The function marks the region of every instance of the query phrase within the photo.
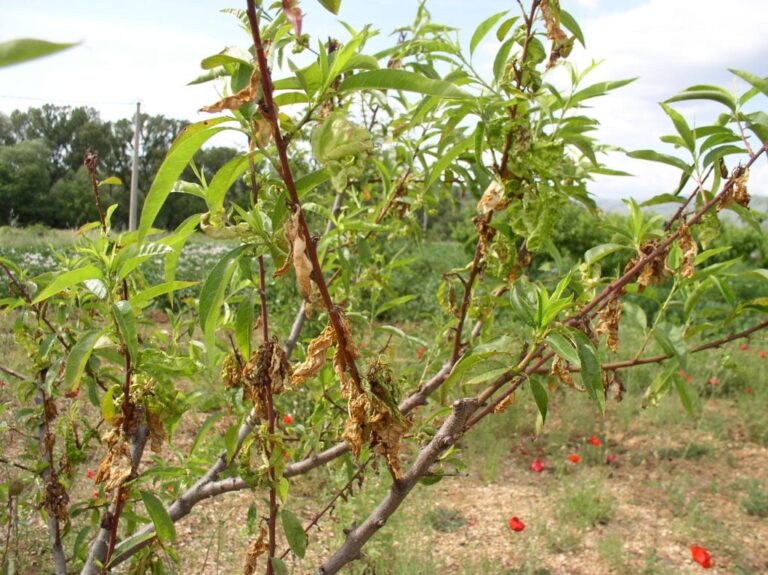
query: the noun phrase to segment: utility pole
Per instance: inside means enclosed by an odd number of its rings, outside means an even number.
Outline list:
[[[134,133],[130,193],[129,216],[129,231],[137,230],[137,206],[138,184],[138,167],[139,145],[140,121],[140,102],[137,102],[134,124]]]

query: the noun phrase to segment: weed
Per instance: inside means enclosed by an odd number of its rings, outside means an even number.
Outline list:
[[[426,515],[426,520],[434,530],[444,533],[451,533],[461,528],[467,524],[466,519],[463,514],[459,509],[443,506],[439,506],[429,511]]]
[[[742,500],[741,505],[744,510],[748,515],[763,518],[768,517],[768,491],[763,486],[756,482],[751,482],[748,488],[746,499]]]
[[[558,514],[561,521],[580,528],[589,528],[608,523],[614,517],[617,503],[615,497],[607,491],[604,485],[598,482],[593,482],[580,488],[570,490],[557,502]]]

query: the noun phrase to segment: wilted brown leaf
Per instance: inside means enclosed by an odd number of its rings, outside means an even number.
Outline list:
[[[252,402],[257,415],[262,418],[267,418],[267,401],[268,391],[274,396],[283,392],[285,380],[291,376],[292,370],[283,350],[276,340],[263,342],[259,348],[255,350],[243,370],[244,399]]]
[[[555,376],[564,384],[572,388],[577,388],[569,369],[568,362],[564,360],[559,356],[556,355],[551,366],[551,374]]]
[[[166,433],[161,416],[148,408],[146,410],[146,416],[147,424],[149,429],[150,449],[155,452],[160,452],[163,444],[166,438]]]
[[[664,251],[645,264],[640,273],[637,280],[638,288],[638,292],[642,293],[648,285],[656,285],[673,274],[666,264],[666,258],[667,252]],[[639,248],[638,255],[629,262],[625,268],[625,272],[635,266],[637,262],[653,252],[659,247],[659,240],[650,240],[642,244]]]
[[[748,207],[751,199],[747,189],[747,184],[749,177],[749,169],[742,166],[738,166],[732,171],[733,184],[729,190],[722,196],[717,206],[717,211],[726,208],[732,204],[736,203],[744,207]]]
[[[60,522],[65,521],[68,517],[68,512],[69,496],[65,488],[55,475],[47,482],[45,492],[43,506],[49,516],[54,518]]]
[[[251,544],[247,552],[243,571],[244,575],[252,575],[256,570],[259,557],[268,551],[268,545],[265,540],[266,536],[266,530],[262,527],[260,527],[260,532],[258,536]]]
[[[494,409],[494,413],[502,413],[508,408],[516,403],[516,393],[512,393],[506,397],[500,402],[498,403]]]
[[[288,270],[292,262],[293,264],[299,289],[306,303],[311,305],[312,301],[311,295],[312,291],[310,278],[312,271],[312,266],[308,257],[305,252],[307,244],[306,239],[302,236],[299,225],[299,213],[297,210],[290,219],[286,222],[284,234],[289,243],[289,253],[283,265],[274,273],[274,277],[279,277],[285,274]]]
[[[249,85],[236,93],[230,96],[225,97],[213,104],[200,109],[201,112],[214,113],[220,112],[224,110],[236,110],[245,104],[255,101],[258,98],[260,86],[260,76],[258,71],[255,67],[250,79]]]
[[[619,325],[622,313],[622,308],[618,297],[613,297],[600,313],[598,324],[595,330],[595,337],[599,337],[606,333],[608,334],[607,340],[607,344],[610,350],[615,352],[618,351],[619,333]]]
[[[480,214],[485,215],[493,211],[498,211],[506,207],[507,203],[504,199],[504,193],[505,189],[503,183],[496,179],[493,179],[484,192],[477,206],[477,209]]]
[[[300,385],[320,371],[325,363],[327,355],[327,350],[335,343],[335,336],[333,326],[329,323],[321,333],[321,334],[311,341],[307,350],[307,356],[304,362],[294,371],[291,383],[294,387]]]
[[[694,273],[694,264],[696,256],[698,252],[697,244],[685,222],[682,222],[680,226],[680,234],[678,240],[679,246],[682,253],[680,268],[680,273],[683,278],[691,278]]]
[[[96,484],[105,483],[105,491],[110,492],[117,488],[130,478],[132,471],[132,462],[129,448],[125,438],[122,433],[121,429],[115,428],[108,432],[101,440],[107,445],[107,452],[98,469],[94,480]]]

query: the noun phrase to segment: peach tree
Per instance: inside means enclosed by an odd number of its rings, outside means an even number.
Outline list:
[[[120,571],[164,573],[167,560],[178,560],[175,526],[207,499],[243,490],[253,492],[253,541],[243,552],[244,572],[287,573],[312,542],[312,529],[371,473],[381,472],[391,485],[381,501],[320,564],[298,568],[328,575],[361,557],[362,548],[419,485],[437,482],[466,456],[456,444],[483,419],[501,413],[525,387],[531,392],[543,425],[552,393],[586,393],[594,402],[597,416],[624,393],[621,372],[643,364],[660,364],[644,395],[649,406],[674,389],[687,410],[694,410],[689,389],[676,373],[701,352],[766,328],[765,271],[736,260],[713,260],[721,210],[729,210],[758,228],[747,188],[750,168],[767,150],[768,119],[753,103],[768,94],[768,80],[733,69],[750,87],[740,95],[712,85],[692,86],[662,104],[674,133],[661,139],[675,151],[638,150],[629,156],[674,166],[681,175],[645,204],[668,203],[677,208],[666,220],[628,199],[628,225],[611,229],[613,241],[593,246],[575,264],[563,258],[551,235],[567,205],[581,204],[597,226],[606,226],[587,187],[594,175],[621,175],[602,164],[608,147],[596,141],[590,103],[633,80],[588,83],[588,73],[567,61],[575,44],[585,44],[578,22],[554,0],[532,0],[516,14],[502,12],[486,18],[462,47],[455,29],[433,22],[423,4],[389,47],[373,52],[367,48],[377,31],[346,26],[345,38],[316,39],[302,33],[302,10],[295,0],[265,6],[249,0],[246,9],[230,11],[241,22],[249,47],[225,50],[203,60],[201,82],[220,81],[222,96],[202,110],[210,117],[187,127],[170,148],[143,203],[138,231],[116,231],[109,222],[115,206],[102,206],[97,153],[85,157],[101,219],[82,228],[74,253],[61,256],[57,271],[32,277],[11,260],[0,260],[12,292],[0,302],[12,319],[14,339],[29,358],[24,372],[2,366],[13,385],[15,416],[24,438],[19,460],[5,464],[9,479],[0,488],[9,505],[4,520],[20,505],[39,512],[47,524],[55,573]],[[415,295],[392,291],[391,274],[410,262],[387,248],[396,240],[419,241],[424,217],[459,198],[472,206],[466,264],[434,278],[441,312],[427,323],[385,325],[386,312],[408,304]],[[346,468],[349,481],[305,524],[291,510],[293,481],[315,469]],[[244,151],[207,180],[183,182],[178,178],[202,145],[225,129],[241,135]],[[197,286],[175,277],[183,246],[198,231],[221,243],[222,254]],[[226,398],[226,407],[211,413],[184,449],[171,441],[211,380]],[[169,233],[152,225],[171,192],[197,195],[207,208]],[[709,124],[692,127],[673,103],[686,100],[714,101],[722,110]],[[492,33],[500,43],[489,73],[476,71],[472,53]],[[628,357],[619,345],[622,324],[640,323],[646,337]],[[74,495],[90,460],[99,461],[92,499]],[[227,191],[242,178],[252,192],[248,206],[227,202]],[[393,339],[419,354],[420,364],[391,352]],[[322,0],[303,8],[340,11],[339,0]],[[163,279],[156,282],[145,270],[154,261],[162,262]],[[656,312],[650,321],[637,301],[654,301]],[[370,343],[380,335],[390,338],[380,350]],[[161,307],[169,321],[155,325]],[[178,297],[194,286],[198,297]]]

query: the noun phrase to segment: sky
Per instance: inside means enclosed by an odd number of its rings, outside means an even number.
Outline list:
[[[247,46],[249,40],[233,16],[221,12],[221,8],[246,6],[244,0],[118,0],[1,0],[0,41],[23,37],[82,42],[77,48],[31,63],[0,70],[0,112],[51,104],[95,107],[106,121],[131,116],[139,100],[143,112],[193,120],[202,119],[199,108],[218,99],[214,84],[185,85],[201,73],[199,61],[229,46]],[[598,140],[630,150],[651,148],[673,154],[673,148],[658,141],[661,135],[675,132],[658,103],[694,84],[715,84],[741,92],[746,86],[727,71],[728,67],[745,70],[762,77],[768,76],[768,11],[763,0],[590,0],[561,0],[561,6],[576,16],[584,32],[587,47],[574,50],[573,61],[582,68],[595,59],[603,62],[587,79],[587,83],[638,76],[638,81],[594,102],[594,114],[601,122]],[[610,167],[635,174],[632,178],[600,177],[590,189],[598,198],[646,197],[672,191],[679,177],[673,168],[612,153],[606,160]],[[378,41],[382,47],[395,27],[411,22],[417,5],[416,0],[342,0],[339,17],[358,29],[371,22],[382,34]],[[515,13],[517,5],[511,0],[430,0],[427,4],[434,21],[458,27],[462,45],[466,47],[476,26],[489,15],[507,9]],[[302,0],[305,31],[313,36],[347,38],[343,26],[315,0]],[[710,122],[726,109],[716,104],[682,103],[674,105],[693,126]],[[476,68],[489,71],[498,44],[491,33],[474,53]],[[760,161],[753,167],[750,185],[751,194],[768,195],[768,162]],[[766,98],[758,96],[753,109],[768,109]]]

